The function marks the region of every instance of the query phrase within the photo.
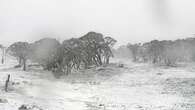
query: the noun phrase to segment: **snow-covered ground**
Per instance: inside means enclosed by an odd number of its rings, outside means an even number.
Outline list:
[[[70,75],[59,79],[54,78],[51,72],[44,71],[39,68],[35,67],[28,68],[28,71],[25,72],[20,69],[16,69],[12,68],[17,62],[10,60],[5,64],[0,66],[0,110],[195,110],[195,65],[183,65],[174,68],[162,67],[155,66],[147,64],[137,64],[131,63],[126,60],[118,60],[117,62],[125,63],[125,66],[122,68],[115,64],[110,64],[109,66],[103,67],[94,68],[86,70],[82,70],[78,72],[74,72]],[[9,85],[9,91],[7,92],[4,91],[5,80],[6,80],[8,74],[11,74],[11,82],[14,83]],[[29,109],[22,109],[21,105],[30,105]]]

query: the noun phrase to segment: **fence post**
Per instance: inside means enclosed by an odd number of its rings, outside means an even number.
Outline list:
[[[10,75],[9,73],[5,84],[5,91],[8,92],[8,84],[10,80]]]

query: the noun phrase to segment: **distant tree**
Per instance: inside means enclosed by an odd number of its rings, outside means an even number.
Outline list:
[[[9,46],[8,50],[10,51],[11,55],[12,55],[18,58],[19,64],[20,65],[22,66],[23,64],[23,69],[25,72],[26,68],[26,62],[28,58],[29,52],[29,48],[30,48],[28,43],[26,42],[17,42]]]
[[[128,44],[127,47],[131,50],[132,56],[135,62],[138,59],[142,59],[142,61],[147,62],[151,62],[155,64],[164,64],[168,66],[175,66],[177,62],[185,62],[194,61],[195,59],[195,38],[188,38],[186,39],[179,39],[174,41],[168,40],[159,41],[157,40],[153,40],[149,42],[147,42],[141,45],[139,44]]]
[[[104,40],[103,35],[100,33],[92,32],[90,32],[80,38],[78,39],[83,40],[81,41],[85,44],[84,47],[85,51],[87,55],[86,58],[87,56],[86,61],[87,61],[86,66],[89,65],[94,64],[98,66],[98,65],[102,65],[103,64],[102,59],[103,48],[105,47],[101,46],[105,43]]]
[[[58,63],[60,67],[59,67],[62,72],[66,73],[66,75],[70,74],[72,69],[75,68],[75,69],[79,69],[82,63],[86,63],[85,56],[86,58],[86,54],[84,48],[84,44],[81,40],[76,38],[74,38],[67,40],[63,41],[63,42],[61,46],[59,50],[58,48]]]
[[[32,60],[37,62],[43,66],[45,68],[43,69],[52,70],[54,68],[56,68],[56,64],[54,63],[58,60],[57,57],[57,51],[60,46],[59,40],[58,42],[56,39],[50,38],[44,38],[40,40],[35,42],[32,44],[31,45],[31,58]]]
[[[65,73],[67,75],[71,73],[72,69],[80,69],[80,68],[84,63],[84,67],[87,68],[92,65],[94,65],[99,66],[103,64],[102,58],[107,58],[107,63],[109,63],[109,57],[113,55],[111,49],[112,47],[116,42],[117,41],[110,37],[107,37],[104,39],[102,34],[93,32],[90,32],[80,38],[73,38],[66,40],[64,40],[60,47],[61,48],[58,48],[57,56],[58,61],[57,59],[56,65],[58,65],[58,71]]]
[[[138,59],[139,53],[140,44],[133,44],[135,45],[131,44],[127,44],[129,45],[127,46],[130,50],[132,54],[133,60],[135,63]]]
[[[152,59],[152,63],[155,63],[153,64],[158,63],[161,61],[162,56],[160,55],[163,55],[164,49],[164,47],[161,42],[157,40],[154,40],[150,42],[149,45],[149,50],[148,48],[149,53],[148,51],[151,61]]]
[[[129,58],[127,59],[132,58],[131,55],[132,54],[130,50],[127,46],[128,45],[122,45],[117,48],[112,50],[114,55],[116,56],[114,57],[121,58]]]

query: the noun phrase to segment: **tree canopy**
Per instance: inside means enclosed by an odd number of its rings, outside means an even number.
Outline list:
[[[29,43],[25,42],[15,42],[17,43],[13,43],[13,44],[9,46],[8,50],[10,51],[10,54],[18,58],[19,64],[20,65],[24,64],[23,65],[23,70],[26,70],[26,60],[28,59],[29,55],[29,51],[30,47]]]
[[[70,74],[73,68],[74,69],[88,68],[91,66],[100,66],[104,64],[108,64],[109,62],[110,57],[113,57],[112,49],[114,45],[117,41],[111,37],[104,37],[103,34],[94,32],[89,32],[83,36],[79,38],[73,38],[65,40],[61,43],[57,40],[52,38],[44,38],[34,42],[30,44],[26,42],[17,42],[11,45],[10,45],[9,49],[11,54],[19,59],[19,63],[21,66],[21,61],[25,62],[25,66],[26,64],[26,60],[29,59],[32,61],[39,63],[44,69],[49,70],[54,72],[61,72],[65,74]]]

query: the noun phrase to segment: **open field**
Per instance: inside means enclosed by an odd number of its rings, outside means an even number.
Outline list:
[[[16,69],[12,68],[16,62],[12,61],[4,65],[0,65],[0,106],[0,110],[19,110],[20,107],[21,110],[195,110],[195,64],[184,64],[177,67],[172,68],[168,67],[161,67],[145,64],[125,63],[125,61],[121,61],[126,65],[124,67],[120,67],[114,63],[104,67],[93,68],[86,70],[81,70],[63,78],[59,79],[54,78],[50,72],[44,71],[37,67],[31,67],[25,72],[20,69]],[[9,92],[4,92],[4,87],[7,74],[11,74],[11,83],[13,83],[9,85]],[[23,109],[22,109],[21,105],[29,105],[29,109]]]

